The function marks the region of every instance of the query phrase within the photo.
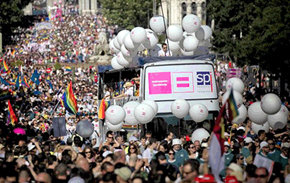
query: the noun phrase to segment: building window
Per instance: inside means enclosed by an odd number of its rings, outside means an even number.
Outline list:
[[[204,2],[203,1],[201,5],[202,11],[202,18],[201,16],[203,24],[205,24],[206,20],[206,3]]]
[[[186,17],[187,11],[186,13],[187,9],[187,6],[185,2],[184,1],[181,5],[182,10],[181,14],[182,12],[182,19],[185,15]]]
[[[194,1],[191,5],[191,10],[192,14],[195,14],[196,16],[197,12],[197,6],[195,2]]]

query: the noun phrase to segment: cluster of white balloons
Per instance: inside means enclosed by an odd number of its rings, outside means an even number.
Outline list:
[[[166,32],[168,39],[165,41],[169,46],[170,51],[175,55],[183,55],[188,56],[194,54],[194,50],[198,47],[199,41],[203,41],[208,39],[212,36],[212,31],[210,27],[205,25],[201,25],[201,22],[198,16],[191,14],[184,16],[182,22],[182,26],[178,25],[173,25],[167,26],[165,18],[162,16],[155,16],[151,18],[149,23],[151,29],[147,29],[140,27],[134,27],[131,31],[127,30],[123,30],[119,32],[115,38],[110,41],[109,45],[110,49],[116,56],[111,60],[111,64],[114,69],[121,69],[129,66],[132,61],[132,58],[136,56],[138,51],[142,51],[145,49],[152,49],[157,46],[158,40],[158,35]],[[183,29],[185,30],[183,33]]]
[[[195,123],[203,122],[208,116],[208,110],[206,106],[202,104],[195,104],[190,107],[190,105],[186,100],[182,99],[176,99],[171,105],[171,111],[175,117],[180,118],[180,119],[183,118],[189,114],[193,121],[197,122]]]
[[[122,107],[117,105],[113,105],[109,107],[106,111],[106,122],[108,129],[113,131],[117,131],[121,130],[123,124],[131,125],[144,124],[148,123],[153,120],[153,119],[156,115],[158,111],[158,106],[155,101],[149,100],[144,100],[140,105],[140,103],[136,101],[132,101],[128,102]]]

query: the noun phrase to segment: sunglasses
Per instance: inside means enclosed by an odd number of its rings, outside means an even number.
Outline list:
[[[174,155],[174,153],[167,153],[170,155]]]
[[[244,160],[244,158],[239,158],[240,160]]]
[[[85,152],[86,154],[91,153],[91,151],[87,151],[89,152]]]
[[[112,137],[106,137],[109,138],[114,138]]]
[[[130,147],[130,149],[135,149],[135,147]]]
[[[256,175],[258,174],[254,175],[258,178],[266,178],[268,176],[264,174],[260,175]]]
[[[195,148],[195,146],[191,146],[188,148]]]

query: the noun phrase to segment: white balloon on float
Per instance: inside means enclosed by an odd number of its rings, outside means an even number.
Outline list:
[[[139,123],[137,119],[135,117],[135,109],[139,104],[140,106],[140,103],[136,101],[131,101],[126,103],[125,103],[123,107],[124,111],[125,109],[126,115],[126,116],[124,120],[126,124],[131,125],[137,125]]]
[[[278,112],[272,115],[268,115],[267,120],[269,123],[270,127],[271,127],[275,130],[279,129],[283,129],[286,126],[287,122],[288,116],[286,116],[282,110],[279,110]]]
[[[158,38],[155,32],[150,29],[145,29],[146,31],[147,39],[142,43],[146,48],[150,49],[156,46],[158,42]]]
[[[226,90],[229,91],[231,90],[232,87],[233,89],[234,90],[242,94],[244,90],[244,84],[242,80],[239,78],[235,77],[233,78],[229,78],[231,79],[227,80],[226,85]]]
[[[155,116],[155,112],[153,108],[152,107],[148,105],[143,103],[143,104],[138,105],[135,109],[134,115],[135,113],[135,117],[141,124],[145,124],[148,123],[153,120],[154,116]]]
[[[114,44],[113,40],[112,39],[109,43],[109,47],[110,49],[113,53],[117,53],[121,51],[115,47]]]
[[[211,37],[212,33],[212,31],[210,27],[206,25],[201,25],[201,26],[197,32],[195,33],[196,37],[199,41],[203,41],[209,39]]]
[[[116,125],[122,122],[125,118],[126,114],[124,110],[121,106],[115,105],[110,106],[105,112],[106,118],[111,124]]]
[[[261,100],[261,107],[264,112],[268,114],[273,114],[277,113],[280,110],[281,106],[281,102],[280,98],[275,94],[273,93],[269,93],[265,95]]]
[[[180,51],[179,42],[174,42],[168,39],[166,39],[165,42],[168,46],[169,50],[172,52],[176,52]]]
[[[173,103],[172,101],[171,107],[171,111],[175,117],[176,116],[178,118],[183,118],[188,115],[188,114],[190,107],[189,103],[186,100],[182,99],[176,99]]]
[[[126,48],[126,49],[131,50],[136,50],[137,47],[139,47],[139,44],[134,43],[131,38],[131,34],[129,34],[131,33],[127,34],[124,38],[123,42]]]
[[[269,129],[270,127],[268,122],[265,122],[265,123],[261,125],[254,123],[251,124],[251,129],[256,133],[254,134],[258,134],[259,130],[264,130],[267,134],[269,131]]]
[[[186,56],[190,56],[194,55],[194,51],[185,51],[184,49],[180,49],[182,55]]]
[[[143,43],[147,38],[146,32],[144,28],[140,27],[136,27],[132,29],[130,34],[131,38],[134,43],[139,44]]]
[[[252,104],[251,104],[248,109],[248,115],[250,119],[252,122],[260,125],[265,123],[267,120],[267,114],[261,109],[261,105],[259,104],[262,102],[256,102]]]
[[[119,45],[122,45],[125,37],[128,33],[129,33],[131,32],[127,30],[123,30],[121,31],[117,34],[117,38]]]
[[[76,127],[76,131],[81,137],[86,138],[91,136],[94,131],[94,128],[91,122],[86,119],[82,120],[78,122]]]
[[[232,122],[236,124],[240,124],[244,122],[247,117],[247,107],[246,109],[245,105],[242,104],[238,109],[239,115],[235,118],[234,118]]]
[[[158,112],[158,106],[156,102],[152,100],[145,100],[141,102],[143,103],[141,104],[146,104],[150,106],[154,109],[154,114],[155,112],[154,117]]]
[[[116,49],[120,50],[121,46],[118,41],[116,37],[113,39],[113,43]]]
[[[142,44],[141,43],[137,49],[137,51],[142,51],[146,49],[144,45]]]
[[[117,58],[116,56],[112,58],[111,62],[111,66],[115,69],[120,69],[125,68],[123,66],[118,63]]]
[[[284,105],[281,105],[280,111],[288,118],[289,112],[288,108]]]
[[[233,94],[235,102],[238,108],[243,104],[243,99],[242,95],[238,92],[234,90],[233,89]],[[231,92],[232,91],[228,91],[223,95],[222,100],[222,104],[224,104],[229,97]]]
[[[112,131],[114,132],[119,131],[122,129],[123,123],[123,122],[120,123],[116,125],[113,124],[108,121],[106,121],[107,128]]]
[[[132,50],[128,50],[125,46],[124,43],[121,47],[121,51],[123,55],[123,56],[128,57],[132,57],[136,56],[137,52]]]
[[[208,131],[203,128],[199,128],[197,129],[192,133],[191,138],[192,142],[196,141],[197,140],[201,143],[203,139],[207,139],[210,135]]]
[[[169,40],[170,39],[172,41],[176,42],[180,41],[183,37],[183,31],[181,26],[177,25],[170,25],[167,30],[167,35]]]
[[[122,53],[123,52],[119,52],[117,55],[117,62],[121,65],[125,67],[129,66],[129,65],[132,60],[132,58],[130,57],[124,57]]]
[[[183,41],[183,46],[184,50],[188,52],[193,51],[198,47],[198,45],[199,41],[195,38],[197,37],[191,36],[187,36]]]
[[[189,114],[191,116],[192,120],[196,122],[197,123],[201,122],[207,119],[208,115],[208,110],[206,106],[202,104],[194,104],[194,105],[190,107]]]
[[[162,16],[155,16],[151,18],[149,23],[150,27],[153,31],[157,33],[161,33],[165,31],[166,21],[164,17]]]
[[[201,25],[201,22],[199,17],[195,15],[191,14],[186,15],[183,19],[182,22],[182,24],[183,28],[186,32],[191,33],[198,31]]]

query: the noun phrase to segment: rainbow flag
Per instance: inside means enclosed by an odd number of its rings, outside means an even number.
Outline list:
[[[65,70],[68,72],[72,72],[72,71],[71,67],[67,66],[66,65]]]
[[[226,102],[227,106],[228,121],[230,122],[239,115],[238,109],[238,105],[237,107],[236,103],[234,99],[233,90],[232,88],[229,96],[229,97]]]
[[[19,74],[16,80],[15,87],[18,88],[19,88],[21,81],[20,75]]]
[[[108,107],[109,107],[110,103],[111,102],[104,100],[106,99],[102,99],[101,102],[99,109],[98,116],[99,119],[105,119],[105,112]]]
[[[7,124],[11,124],[10,123],[14,126],[18,120],[13,110],[9,99],[8,101],[8,115]]]
[[[16,51],[14,48],[13,51],[11,53],[12,56],[14,56]]]
[[[9,68],[5,60],[3,61],[4,71],[7,72],[9,71]]]
[[[21,84],[29,88],[30,88],[30,85],[29,85],[25,76],[23,76],[22,79]]]
[[[67,88],[62,97],[63,104],[66,110],[73,114],[76,114],[78,111],[77,102],[75,97],[73,93],[72,85],[72,81],[71,81]]]

